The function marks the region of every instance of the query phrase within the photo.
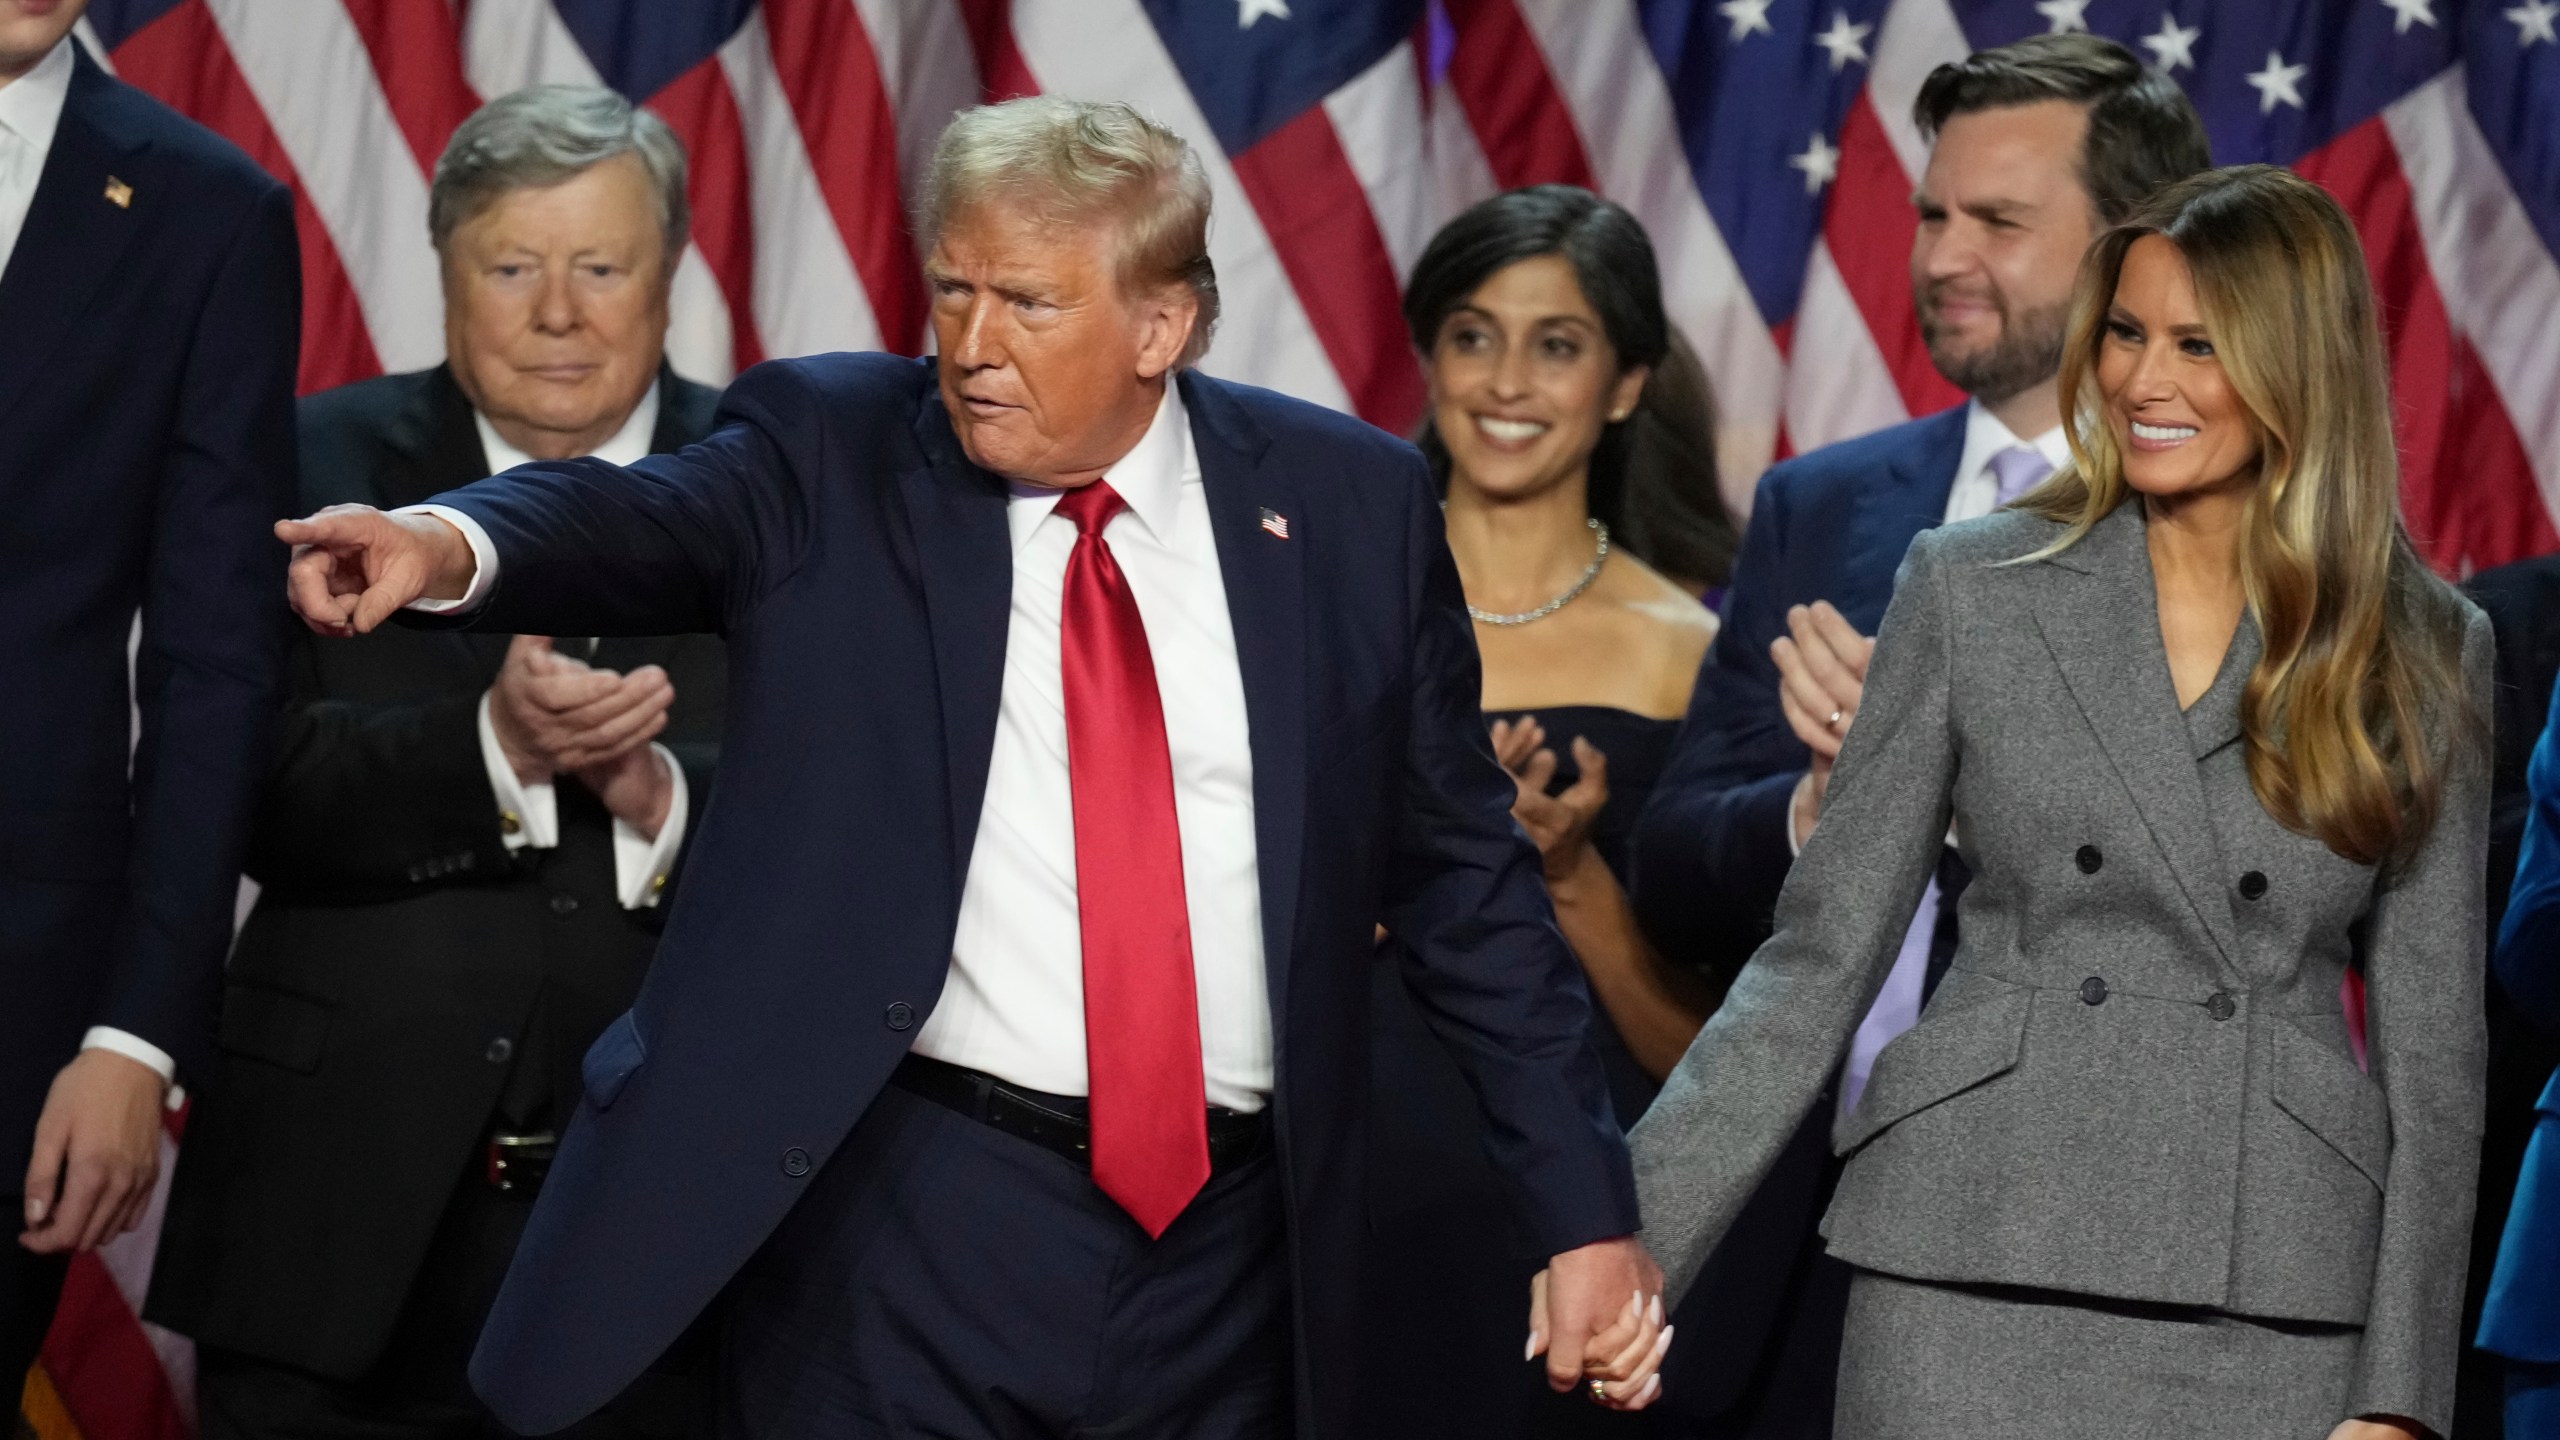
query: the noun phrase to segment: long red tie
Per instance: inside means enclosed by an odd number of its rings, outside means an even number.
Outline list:
[[[1056,508],[1079,530],[1063,581],[1062,672],[1075,833],[1095,1182],[1155,1238],[1161,1235],[1209,1178],[1203,1070],[1175,791],[1161,702],[1142,616],[1102,531],[1127,503],[1103,481],[1066,492]]]

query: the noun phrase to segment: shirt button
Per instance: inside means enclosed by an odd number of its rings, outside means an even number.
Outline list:
[[[2231,1019],[2236,1012],[2236,1001],[2226,992],[2217,991],[2208,1000],[2205,1007],[2208,1014],[2215,1022],[2222,1022]]]
[[[515,1048],[511,1039],[501,1036],[490,1041],[484,1051],[484,1060],[493,1065],[503,1065],[512,1058]]]
[[[2083,845],[2076,851],[2075,860],[2078,869],[2085,875],[2095,875],[2103,866],[2103,856],[2100,850],[2093,845]]]
[[[783,1171],[788,1177],[799,1178],[808,1174],[811,1168],[811,1160],[809,1154],[801,1147],[792,1147],[783,1152],[781,1163]]]
[[[2092,1006],[2102,1005],[2108,998],[2109,990],[2102,978],[2093,976],[2084,980],[2079,987],[2079,995],[2084,1004]]]
[[[891,1003],[887,1008],[884,1017],[887,1027],[895,1031],[904,1031],[911,1028],[916,1014],[908,1002],[900,1001]]]
[[[2269,885],[2267,878],[2262,872],[2252,870],[2241,876],[2238,882],[2238,891],[2244,899],[2254,901],[2263,897],[2267,892]]]
[[[565,893],[558,893],[551,896],[548,903],[551,911],[556,915],[566,917],[579,909],[579,902],[575,896]]]

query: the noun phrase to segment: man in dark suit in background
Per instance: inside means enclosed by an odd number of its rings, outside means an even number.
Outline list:
[[[721,631],[733,666],[729,756],[661,956],[632,1007],[587,1055],[584,1099],[474,1360],[473,1380],[507,1424],[547,1432],[594,1410],[724,1295],[723,1434],[1324,1438],[1344,1434],[1355,1363],[1369,965],[1380,920],[1407,943],[1406,980],[1485,1102],[1499,1165],[1553,1262],[1542,1323],[1552,1383],[1625,1407],[1651,1398],[1660,1277],[1632,1235],[1631,1175],[1584,1026],[1589,1006],[1483,730],[1473,641],[1420,454],[1350,417],[1190,372],[1216,319],[1206,177],[1183,141],[1124,106],[1039,97],[966,112],[943,135],[926,191],[936,360],[834,355],[758,366],[733,385],[708,442],[625,469],[586,460],[531,466],[448,495],[438,515],[339,508],[278,529],[298,545],[294,603],[315,627],[361,631],[426,598],[482,627]]]
[[[1934,148],[1914,199],[1919,215],[1911,277],[1933,365],[1971,398],[1965,405],[1775,465],[1761,480],[1725,609],[1672,757],[1638,824],[1634,865],[1638,911],[1664,951],[1733,972],[1768,935],[1776,899],[1798,848],[1819,818],[1833,758],[1856,712],[1866,661],[1905,550],[1919,531],[2004,506],[2069,458],[2056,379],[2069,294],[2088,243],[2159,185],[2210,165],[2205,128],[2178,86],[2112,41],[2077,34],[2035,37],[1938,68],[1920,90],[1914,120]],[[1847,1271],[1826,1257],[1815,1229],[1837,1173],[1826,1138],[1834,1113],[1852,1108],[1876,1051],[1917,1018],[1935,964],[1952,951],[1953,902],[1963,880],[1951,864],[1923,898],[1901,958],[1856,1037],[1833,1096],[1818,1105],[1696,1285],[1713,1302],[1687,1328],[1672,1401],[1685,1416],[1714,1417],[1712,1435],[1828,1436]]]
[[[269,736],[285,634],[271,607],[284,570],[265,530],[293,501],[292,397],[298,350],[299,278],[290,194],[233,147],[106,74],[70,37],[82,0],[0,0],[0,1184],[25,1228],[0,1247],[0,1388],[13,1398],[49,1324],[68,1256],[132,1227],[153,1192],[164,1102],[175,1082],[200,1083],[211,1065],[214,1001],[232,925],[240,857]],[[142,623],[128,686],[128,643],[139,610]]]
[[[716,637],[589,640],[405,630],[359,646],[303,638],[293,652],[285,734],[248,863],[263,890],[232,962],[221,1019],[221,1081],[200,1099],[182,1152],[147,1314],[199,1341],[200,1413],[207,1440],[314,1434],[437,1437],[499,1434],[469,1390],[464,1366],[578,1093],[578,1059],[636,991],[654,948],[679,847],[707,797],[726,675]],[[303,504],[407,505],[521,462],[592,454],[622,463],[683,447],[709,432],[717,393],[676,377],[663,361],[670,277],[686,238],[685,155],[666,125],[605,89],[546,86],[497,99],[458,128],[437,168],[429,208],[446,300],[448,363],[314,395],[301,406]],[[655,1376],[580,1433],[614,1437],[680,1433],[689,1418],[682,1380]]]

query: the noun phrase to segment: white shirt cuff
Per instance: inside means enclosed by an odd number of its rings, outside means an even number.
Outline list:
[[[184,1089],[175,1083],[176,1069],[174,1060],[166,1052],[135,1035],[114,1027],[94,1026],[83,1035],[81,1050],[102,1049],[143,1064],[158,1074],[166,1086],[165,1107],[173,1112],[185,1104]]]
[[[644,837],[635,827],[617,817],[612,824],[618,895],[624,909],[655,908],[680,850],[689,812],[688,784],[682,767],[663,745],[652,744],[651,748],[666,766],[671,777],[672,794],[666,817],[654,840]]]
[[[1786,816],[1785,827],[1789,843],[1791,858],[1800,856],[1806,837],[1797,832],[1797,817],[1812,783],[1812,777],[1809,769],[1791,791]]]
[[[485,692],[477,707],[476,725],[484,764],[498,808],[503,843],[510,852],[528,847],[545,849],[557,847],[559,830],[555,787],[551,781],[525,784],[514,770],[496,736],[491,713],[492,697]]]
[[[402,507],[390,513],[432,515],[450,524],[464,536],[475,557],[475,570],[471,583],[462,597],[449,600],[422,598],[410,603],[406,608],[426,613],[442,614],[468,612],[483,603],[497,582],[498,561],[493,542],[479,523],[467,514],[451,507],[430,504]]]

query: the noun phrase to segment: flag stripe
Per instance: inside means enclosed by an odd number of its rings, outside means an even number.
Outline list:
[[[1903,416],[1927,415],[1964,401],[1964,394],[1939,374],[1929,356],[1916,311],[1910,268],[1918,220],[1908,201],[1914,178],[1905,172],[1873,104],[1863,95],[1851,108],[1839,139],[1840,167],[1822,233],[1834,271],[1854,302],[1859,321],[1899,393]],[[1834,334],[1833,326],[1816,326],[1822,334]]]
[[[1506,189],[1541,183],[1564,183],[1596,188],[1598,184],[1571,111],[1513,0],[1450,0],[1447,11],[1458,38],[1448,76],[1499,186]]]
[[[754,316],[753,289],[755,234],[743,122],[716,55],[679,75],[648,102],[683,140],[691,158],[689,192],[693,215],[693,240],[717,285],[730,317],[732,363],[741,371],[765,357]]]
[[[795,113],[808,155],[827,155],[829,163],[816,169],[817,185],[833,215],[839,244],[848,249],[868,295],[881,344],[905,354],[920,352],[924,320],[923,294],[916,256],[896,200],[901,194],[897,120],[881,76],[879,60],[858,14],[843,0],[766,0],[761,12],[774,66]]]
[[[460,28],[453,10],[442,4],[417,4],[407,0],[341,0],[371,59],[374,75],[423,173],[431,177],[448,138],[480,103],[463,70]]]

